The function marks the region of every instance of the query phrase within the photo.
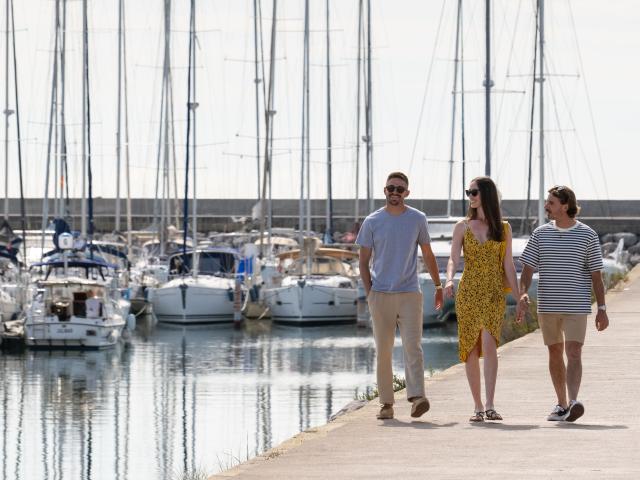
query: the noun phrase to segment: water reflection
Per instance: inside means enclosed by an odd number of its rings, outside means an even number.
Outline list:
[[[25,352],[21,354],[3,354],[0,359],[6,381],[0,386],[2,406],[2,479],[149,479],[170,478],[177,473],[201,469],[211,474],[258,454],[305,429],[325,423],[331,415],[375,383],[375,355],[371,333],[353,326],[302,328],[253,323],[240,330],[231,326],[175,327],[141,322],[130,347],[96,352]],[[440,370],[457,360],[455,325],[424,332],[425,365]],[[394,353],[394,369],[403,375],[402,351],[398,339]]]

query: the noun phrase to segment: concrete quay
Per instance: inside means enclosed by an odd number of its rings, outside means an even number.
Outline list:
[[[606,294],[610,325],[604,332],[597,332],[594,325],[594,316],[590,316],[583,354],[583,376],[580,399],[585,404],[585,415],[574,423],[548,422],[546,416],[555,404],[555,396],[547,368],[547,355],[539,330],[500,347],[500,360],[495,407],[506,419],[502,422],[468,423],[473,407],[462,363],[427,379],[427,392],[432,409],[419,419],[412,419],[404,391],[396,393],[395,420],[376,421],[377,401],[371,402],[361,409],[342,416],[326,425],[302,433],[256,458],[211,478],[264,479],[330,479],[381,478],[416,479],[420,478],[455,479],[467,478],[640,479],[640,409],[638,403],[640,386],[640,266],[630,273],[628,281]]]

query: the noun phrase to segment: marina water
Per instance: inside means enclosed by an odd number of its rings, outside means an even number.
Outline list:
[[[2,479],[81,479],[148,480],[182,478],[183,473],[199,471],[214,474],[264,452],[301,431],[327,423],[330,416],[375,385],[375,350],[371,330],[350,325],[303,328],[276,325],[269,322],[248,322],[241,328],[226,326],[174,327],[156,323],[150,318],[140,319],[130,345],[102,351],[41,351],[3,352],[0,357],[4,379],[0,384],[2,464],[0,470]],[[425,330],[422,338],[426,369],[440,370],[457,362],[457,339],[455,322]],[[394,371],[404,377],[402,352],[398,336],[394,352]]]

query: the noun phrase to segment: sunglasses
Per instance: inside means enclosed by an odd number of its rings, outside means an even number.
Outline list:
[[[474,197],[479,194],[479,189],[475,188],[476,189],[471,189],[465,190],[466,196],[471,197],[469,196],[474,196]]]
[[[408,190],[404,186],[388,185],[384,188],[390,193],[398,192],[396,193],[401,194]]]

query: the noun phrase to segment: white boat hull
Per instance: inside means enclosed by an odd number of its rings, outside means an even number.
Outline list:
[[[266,290],[265,297],[270,309],[272,320],[276,322],[301,325],[308,325],[334,323],[355,323],[357,318],[357,289],[336,286],[318,285],[308,280],[294,283],[280,287]]]
[[[234,311],[233,290],[236,282],[232,279],[216,278],[194,278],[174,279],[161,287],[149,292],[154,313],[160,322],[187,324],[232,322],[234,318]]]
[[[121,337],[125,324],[124,318],[119,315],[114,315],[108,320],[87,318],[71,316],[69,320],[61,321],[54,315],[49,316],[36,316],[25,322],[25,342],[28,347],[55,348],[81,348],[98,349],[111,347],[115,345]]]

